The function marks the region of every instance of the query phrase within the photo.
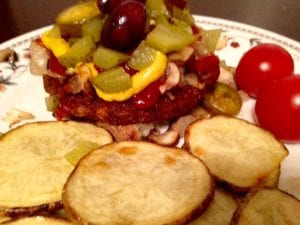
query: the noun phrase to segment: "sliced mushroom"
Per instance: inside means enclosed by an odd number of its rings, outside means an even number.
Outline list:
[[[162,94],[176,86],[180,81],[181,78],[180,71],[176,64],[172,62],[169,62],[167,68],[166,72],[167,78],[166,82],[162,85],[161,85],[159,89],[160,89],[161,94]]]
[[[196,119],[193,115],[189,114],[181,117],[175,122],[170,126],[169,131],[174,131],[178,133],[180,137],[183,137],[185,131],[187,126],[196,120]]]
[[[180,137],[178,132],[174,130],[168,130],[164,133],[161,134],[158,130],[154,130],[149,134],[148,139],[148,140],[160,145],[165,146],[176,146]]]
[[[80,93],[80,92],[85,90],[88,84],[88,82],[89,78],[93,76],[90,67],[86,64],[83,63],[77,67],[76,68],[74,72],[75,72],[75,75],[71,76],[71,77],[68,82],[68,91],[74,94]]]
[[[190,73],[185,75],[185,79],[186,83],[190,85],[199,89],[204,89],[205,85],[205,83],[203,83],[199,82],[198,75],[194,73]]]
[[[197,118],[190,114],[181,117],[176,121],[170,125],[166,131],[162,133],[159,128],[153,129],[149,135],[148,140],[161,145],[166,146],[175,146],[180,143],[179,142],[180,138],[183,138],[185,130],[186,130],[187,126],[196,120],[196,119]]]
[[[141,140],[149,135],[150,132],[154,127],[152,123],[148,124],[132,124],[120,126],[116,125],[110,125],[112,124],[98,122],[97,125],[109,131],[113,136],[116,141],[120,141],[137,140]]]

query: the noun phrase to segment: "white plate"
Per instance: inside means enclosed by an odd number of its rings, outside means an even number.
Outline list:
[[[28,57],[28,48],[31,41],[50,27],[48,26],[23,35],[6,42],[0,45],[0,49],[9,47],[14,49],[18,54],[19,60],[16,64],[15,70],[7,63],[0,63],[0,132],[5,132],[9,130],[9,125],[1,119],[14,107],[23,111],[32,113],[35,117],[34,121],[54,120],[51,114],[45,109],[44,97],[48,95],[43,90],[42,78],[31,75],[28,69],[29,58]],[[197,24],[205,28],[222,28],[228,39],[227,47],[218,52],[220,59],[224,59],[228,65],[236,66],[243,53],[256,44],[262,42],[270,42],[278,44],[287,49],[293,57],[295,64],[295,72],[300,74],[300,43],[277,34],[255,27],[231,21],[201,16],[195,16]],[[281,170],[282,171],[280,183],[280,188],[294,195],[300,199],[300,143],[298,144],[285,144],[289,150],[289,156],[284,160]],[[254,100],[252,99],[245,103],[239,116],[253,122],[253,112]],[[238,43],[240,47],[234,48],[231,43]]]

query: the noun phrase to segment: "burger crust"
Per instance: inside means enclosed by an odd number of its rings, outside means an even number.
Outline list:
[[[197,88],[190,85],[185,85],[182,87],[175,87],[173,90],[162,95],[156,104],[152,107],[148,109],[139,109],[132,105],[131,101],[129,100],[122,102],[108,102],[101,99],[95,94],[91,87],[88,94],[82,92],[78,94],[73,94],[67,93],[64,89],[64,82],[62,82],[58,79],[44,75],[43,77],[45,90],[51,95],[59,96],[60,100],[60,107],[63,107],[66,114],[69,119],[75,119],[86,120],[94,122],[102,122],[114,125],[124,125],[142,123],[160,123],[166,121],[170,121],[188,113],[195,107],[198,105],[202,98],[203,90]]]

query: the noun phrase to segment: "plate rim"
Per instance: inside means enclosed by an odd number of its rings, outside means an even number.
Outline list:
[[[229,30],[233,30],[261,37],[277,43],[294,50],[300,53],[300,42],[281,34],[256,26],[244,23],[226,19],[214,17],[206,16],[195,14],[193,14],[197,25],[201,26],[202,25],[214,26],[222,28],[228,28]],[[49,29],[54,25],[47,25],[36,29],[19,35],[4,42],[0,43],[0,48],[14,48],[32,41],[40,36],[45,30]]]
[[[268,39],[283,45],[292,49],[300,52],[300,42],[281,34],[256,26],[244,23],[226,19],[214,17],[197,15],[193,15],[196,21],[200,23],[201,24],[211,25],[219,27],[224,27],[230,29],[228,30],[233,30],[238,31],[244,33],[250,34],[261,37],[262,38]]]

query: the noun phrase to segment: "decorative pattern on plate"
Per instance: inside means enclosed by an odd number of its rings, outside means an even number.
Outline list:
[[[44,91],[41,77],[31,75],[28,69],[29,60],[28,53],[28,48],[32,40],[36,38],[52,26],[48,26],[15,38],[0,45],[0,49],[9,48],[13,49],[18,55],[19,59],[14,65],[7,63],[0,63],[0,133],[9,130],[9,124],[1,120],[12,108],[16,108],[34,115],[34,120],[38,121],[49,120],[53,120],[51,113],[47,112],[44,101],[44,97],[47,96]],[[223,34],[227,36],[228,40],[226,47],[222,49],[217,53],[221,60],[226,60],[227,65],[236,66],[243,53],[254,45],[263,42],[270,42],[279,44],[286,48],[291,54],[295,63],[295,72],[300,74],[300,43],[272,32],[248,25],[226,20],[201,16],[195,16],[197,24],[207,29],[214,28],[219,28],[223,29]],[[300,166],[299,162],[300,156],[300,144],[285,144],[289,150],[289,155],[282,165],[281,172],[280,188],[300,198]],[[250,121],[254,121],[253,110],[254,100],[250,99],[245,103],[239,116]]]
[[[19,53],[15,52],[15,54],[8,57],[8,59],[1,63],[3,64],[0,71],[0,85],[1,85],[3,89],[5,85],[16,85],[16,84],[13,80],[17,77],[21,75],[26,71],[28,66],[28,61],[26,64],[22,64],[26,62],[25,58],[29,58],[28,49],[27,47],[25,50],[24,48],[24,53]],[[20,57],[22,62],[20,65],[19,61]],[[2,51],[4,50],[0,50],[0,52]]]

